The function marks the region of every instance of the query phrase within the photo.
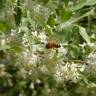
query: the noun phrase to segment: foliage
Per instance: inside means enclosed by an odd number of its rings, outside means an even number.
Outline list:
[[[1,12],[0,19],[0,96],[95,96],[96,92],[96,35],[96,0],[1,0],[0,5],[0,14]],[[52,48],[48,49],[45,47],[47,42],[55,42],[61,46],[60,48]]]

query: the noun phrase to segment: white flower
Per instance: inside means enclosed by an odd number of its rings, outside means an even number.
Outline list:
[[[38,36],[38,32],[37,31],[33,31],[35,32],[32,32],[32,35],[36,37]]]
[[[37,4],[39,5],[34,6],[34,11],[36,12],[40,12],[41,5]]]
[[[0,71],[3,70],[5,70],[5,65],[4,64],[0,64]]]
[[[89,54],[88,59],[87,57],[87,62],[91,64],[96,64],[96,53],[93,53]]]
[[[90,43],[89,45],[90,47],[94,47],[95,43]]]
[[[33,89],[34,89],[34,85],[33,81],[30,85],[30,88]]]
[[[6,41],[5,43],[5,39],[2,39],[1,41],[1,45],[5,45]]]
[[[48,70],[46,66],[47,65],[42,65],[40,68],[41,71],[45,73],[46,72],[48,72]]]
[[[84,48],[86,45],[85,41],[83,44],[79,44],[80,47]]]
[[[20,78],[26,78],[27,77],[27,73],[29,73],[23,68],[19,68],[21,69],[17,72],[17,76]]]
[[[37,49],[39,48],[38,45],[34,45],[33,43],[32,47],[32,51],[33,53],[36,52]]]
[[[69,1],[68,4],[70,6],[72,6],[73,5],[73,1]]]
[[[9,35],[14,36],[16,34],[16,30],[12,29],[11,30],[11,34]]]
[[[96,53],[92,53],[88,56],[87,60],[88,66],[86,68],[86,72],[90,72],[90,75],[95,76],[96,76]]]
[[[46,43],[46,39],[47,37],[44,32],[41,32],[38,37],[39,39],[40,37],[40,41]]]
[[[55,72],[54,77],[55,77],[57,81],[68,80],[73,80],[71,81],[76,82],[81,79],[81,75],[78,73],[77,64],[71,63],[73,64],[67,63],[65,64],[67,65],[64,65],[58,64],[55,69],[56,70],[56,74]]]
[[[38,56],[33,54],[32,54],[29,60],[29,63],[36,64],[37,60],[38,60]]]

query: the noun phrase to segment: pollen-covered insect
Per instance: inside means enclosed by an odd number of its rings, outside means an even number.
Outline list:
[[[48,49],[54,48],[58,48],[61,47],[59,43],[57,42],[49,42],[44,46]]]

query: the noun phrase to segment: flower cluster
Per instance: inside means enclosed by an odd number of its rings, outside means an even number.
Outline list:
[[[59,81],[68,80],[66,81],[70,80],[74,82],[78,82],[80,79],[81,81],[82,75],[77,71],[80,70],[83,66],[78,69],[78,64],[76,64],[72,62],[72,64],[68,63],[64,64],[57,64],[56,69],[55,69],[56,71],[55,75],[54,75],[57,81]]]

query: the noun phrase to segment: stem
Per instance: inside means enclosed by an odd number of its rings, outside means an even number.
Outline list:
[[[89,14],[88,19],[88,32],[91,32],[91,16]]]
[[[74,62],[75,63],[79,63],[83,64],[85,64],[83,63],[88,64],[86,61],[82,60],[62,60],[65,62],[69,62],[70,63]]]

